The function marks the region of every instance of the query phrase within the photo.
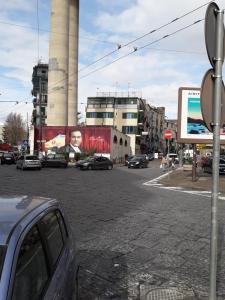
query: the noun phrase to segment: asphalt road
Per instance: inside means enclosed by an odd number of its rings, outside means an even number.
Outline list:
[[[40,171],[24,171],[16,170],[15,166],[0,166],[0,195],[33,195],[58,198],[67,214],[76,240],[80,265],[79,282],[79,300],[106,299],[145,299],[144,294],[157,287],[172,289],[174,287],[184,293],[192,295],[193,291],[202,299],[207,296],[209,276],[209,245],[210,223],[210,199],[203,197],[176,192],[143,185],[143,183],[160,175],[159,163],[155,161],[150,163],[148,169],[135,170],[124,167],[117,167],[110,171],[81,171],[75,168],[61,169],[44,169]],[[219,250],[218,293],[225,300],[225,261],[223,240],[224,234],[224,202],[220,202],[220,239]]]

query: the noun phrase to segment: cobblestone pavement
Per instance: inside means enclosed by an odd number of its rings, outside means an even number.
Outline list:
[[[144,182],[160,175],[159,162],[151,162],[148,169],[136,170],[131,170],[124,167],[117,167],[110,171],[81,171],[75,168],[61,169],[44,169],[40,171],[22,171],[16,170],[15,166],[0,166],[0,195],[18,194],[34,195],[52,197],[59,199],[67,214],[77,242],[78,255],[80,264],[79,281],[79,300],[112,299],[158,299],[150,297],[149,290],[160,287],[172,291],[174,287],[180,292],[186,293],[187,297],[179,299],[206,299],[208,290],[209,270],[210,199],[193,195],[183,194],[143,185]],[[225,201],[220,201],[220,233],[218,283],[218,289],[219,299],[225,299],[225,251],[223,243],[224,237],[224,215]],[[168,299],[177,299],[179,298],[164,298]],[[144,297],[148,293],[148,298]]]

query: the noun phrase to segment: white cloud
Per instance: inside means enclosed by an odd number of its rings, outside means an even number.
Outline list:
[[[96,90],[110,92],[115,91],[116,81],[118,91],[127,91],[129,82],[131,90],[141,91],[144,98],[150,99],[155,106],[166,106],[166,114],[171,117],[176,115],[177,95],[179,86],[190,85],[199,86],[204,72],[210,67],[206,54],[201,55],[166,51],[166,49],[206,53],[204,42],[204,24],[203,22],[151,46],[149,48],[165,49],[165,51],[146,49],[119,61],[79,81],[79,101],[85,103],[88,96],[96,96]],[[80,39],[79,53],[80,57],[80,68],[100,58],[116,48],[116,44],[112,45],[89,40],[90,39],[103,40],[124,44],[130,40],[160,26],[206,2],[205,0],[183,1],[181,6],[180,0],[172,0],[168,1],[162,0],[134,0],[114,0],[109,4],[109,0],[96,0],[96,11],[85,11],[92,19],[90,24],[85,24],[86,30],[80,28],[80,36],[86,36],[88,39]],[[15,78],[17,85],[28,86],[27,90],[9,90],[0,88],[5,98],[10,100],[16,98],[24,99],[30,96],[32,70],[37,61],[37,33],[30,29],[8,26],[0,26],[0,38],[2,42],[0,49],[0,73],[7,78]],[[92,70],[112,61],[120,56],[132,51],[132,46],[140,47],[195,21],[200,18],[204,18],[206,6],[197,12],[143,39],[136,42],[128,47],[121,49],[116,55],[108,57],[102,61],[83,71],[80,75],[86,74]],[[21,23],[9,17],[11,11],[18,10],[23,11],[35,10],[34,0],[11,0],[3,3],[3,10],[0,14],[0,19],[9,22],[28,26],[29,22]],[[40,56],[43,57],[44,62],[48,62],[48,34],[41,32],[40,37]],[[29,106],[21,106],[20,110],[24,115]],[[218,4],[223,8],[223,1],[219,0]],[[47,2],[39,0],[41,5],[46,5]],[[79,108],[84,113],[84,107],[83,103]],[[10,89],[11,81],[6,88]],[[42,17],[40,9],[40,18]],[[2,117],[0,113],[0,122]]]
[[[9,1],[2,1],[1,6],[1,10],[5,10],[9,11],[9,10],[26,11],[30,11],[34,9],[36,7],[34,1],[30,0],[11,0]]]

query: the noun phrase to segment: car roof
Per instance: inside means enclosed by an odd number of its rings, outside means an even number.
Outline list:
[[[43,210],[46,206],[48,207],[52,205],[58,201],[53,199],[41,197],[21,196],[0,196],[0,208],[1,206],[0,213],[0,245],[3,245],[7,243],[7,240],[16,225],[26,216],[30,213],[39,208],[43,205]]]

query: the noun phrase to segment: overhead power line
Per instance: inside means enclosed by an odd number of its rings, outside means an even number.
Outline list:
[[[110,56],[121,49],[130,45],[141,39],[142,39],[160,30],[185,17],[191,14],[207,5],[213,1],[211,1],[198,7],[184,14],[179,17],[174,18],[173,20],[166,23],[167,24],[162,25],[157,28],[150,31],[132,40],[123,45],[119,45],[118,48],[113,51],[112,51],[100,58],[87,65],[79,70],[79,72],[80,72],[89,67],[93,65],[107,57]]]
[[[151,45],[161,41],[176,34],[189,28],[203,21],[205,19],[200,19],[191,24],[184,27],[175,31],[160,38],[155,40],[154,41],[147,44],[138,48],[137,46],[133,51],[132,51],[116,59],[111,62],[106,64],[101,67],[94,70],[79,78],[79,80],[85,78],[90,75],[107,67],[108,66],[113,64],[133,54],[138,51],[140,51],[146,48]]]
[[[118,48],[112,51],[93,62],[82,68],[78,71],[80,72],[89,67],[93,65],[107,57],[110,56],[118,51],[123,48],[128,46],[137,41],[149,35],[154,33],[167,26],[191,14],[207,5],[213,1],[210,1],[184,14],[179,17],[175,18],[171,21],[166,23],[167,24],[162,25],[159,27],[146,33],[123,45],[117,45]],[[53,88],[59,83],[66,80],[69,77],[74,75],[74,72],[73,72],[63,79],[57,81],[50,86],[50,88]],[[135,52],[136,48],[134,48],[134,51],[132,51],[129,55],[132,53]],[[84,75],[85,77],[87,76],[85,75]],[[83,78],[82,76],[81,78]]]
[[[17,24],[17,23],[6,22],[4,21],[0,21],[0,24],[12,26],[20,28],[29,29],[35,30],[35,32],[38,28],[33,26]],[[101,43],[104,43],[114,45],[118,45],[118,43],[100,39],[91,38],[84,36],[79,36],[79,38],[84,39]],[[39,33],[40,32],[45,32],[57,34],[64,35],[67,33],[58,32],[54,31],[52,31],[45,29],[39,28]],[[75,37],[73,36],[75,35],[70,34],[67,35]]]
[[[157,48],[148,47],[146,48],[150,50],[169,52],[182,53],[186,54],[205,55],[205,52],[190,51],[180,50],[171,49]]]

